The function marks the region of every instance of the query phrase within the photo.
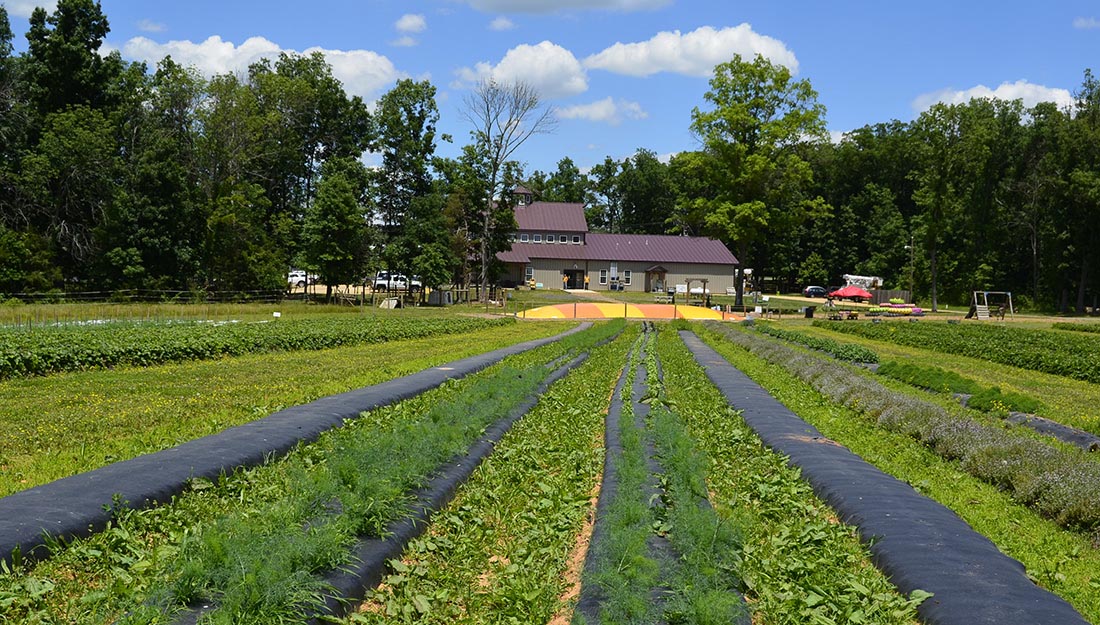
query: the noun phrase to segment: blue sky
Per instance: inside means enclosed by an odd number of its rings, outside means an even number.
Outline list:
[[[206,73],[243,70],[254,59],[284,51],[324,50],[348,90],[372,102],[401,78],[430,79],[439,91],[440,130],[455,137],[455,145],[440,144],[439,153],[455,156],[470,130],[459,111],[465,94],[478,77],[523,78],[538,88],[560,119],[555,134],[535,137],[516,154],[529,169],[553,170],[561,157],[568,156],[584,169],[608,156],[621,160],[642,146],[664,156],[698,147],[688,129],[692,107],[703,106],[710,69],[737,53],[747,57],[759,52],[810,80],[827,110],[827,125],[835,135],[870,123],[912,119],[935,100],[963,101],[974,95],[1069,103],[1087,67],[1100,71],[1100,4],[1082,1],[1034,1],[968,2],[964,0],[817,2],[646,0],[317,0],[311,2],[240,0],[135,1],[101,0],[112,29],[107,44],[128,59],[155,62],[167,54]],[[0,0],[8,9],[20,48],[30,8],[42,0]]]

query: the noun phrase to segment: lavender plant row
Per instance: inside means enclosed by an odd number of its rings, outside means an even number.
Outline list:
[[[717,333],[768,362],[782,366],[832,400],[864,413],[883,427],[909,435],[925,443],[945,458],[959,461],[964,470],[1011,493],[1016,500],[1069,528],[1100,532],[1100,464],[1082,452],[1057,448],[1038,440],[951,414],[937,405],[890,390],[873,379],[820,357],[793,349],[778,342],[726,326],[710,325]]]
[[[879,363],[877,352],[863,346],[847,343],[842,343],[828,338],[818,337],[795,331],[782,329],[768,324],[760,324],[753,326],[765,334],[791,342],[803,345],[809,348],[825,352],[837,359],[851,362],[872,363]]]

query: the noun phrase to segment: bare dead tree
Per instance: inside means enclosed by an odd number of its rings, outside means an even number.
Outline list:
[[[483,211],[480,253],[480,288],[483,301],[488,299],[489,242],[493,224],[493,207],[495,198],[502,196],[505,177],[501,172],[518,148],[534,135],[551,133],[556,127],[556,119],[549,108],[540,108],[540,100],[537,90],[528,83],[521,81],[500,83],[491,78],[480,81],[464,99],[464,116],[473,127],[471,135],[485,159],[486,185],[487,195]]]

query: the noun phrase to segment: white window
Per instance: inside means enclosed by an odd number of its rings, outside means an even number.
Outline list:
[[[581,239],[579,235],[573,235],[572,239],[572,243],[575,244],[579,244],[581,243]]]
[[[568,243],[568,237],[565,235],[560,235],[557,240],[561,243]]]
[[[606,285],[608,280],[608,271],[605,269],[601,269],[599,273],[599,285]]]
[[[613,280],[618,280],[618,269],[617,262],[612,262],[610,265],[610,275]]]
[[[551,234],[552,235],[547,235],[546,240],[547,243],[556,243],[556,236]]]
[[[533,266],[526,266],[525,271],[525,281],[529,282],[534,279],[534,270]]]
[[[632,277],[632,270],[624,270],[623,277],[623,281],[625,285],[630,285]]]
[[[524,242],[525,243],[529,241],[529,235],[525,233],[524,233],[520,235],[520,242]]]
[[[534,234],[533,237],[532,242],[535,243],[541,243],[542,241],[542,235],[540,234]]]

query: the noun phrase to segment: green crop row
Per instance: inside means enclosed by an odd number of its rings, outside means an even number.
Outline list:
[[[741,563],[736,572],[743,581],[755,623],[774,625],[793,623],[852,623],[909,624],[916,621],[916,608],[928,595],[917,591],[910,598],[902,597],[882,573],[870,564],[870,553],[860,542],[854,528],[836,522],[835,513],[814,494],[797,469],[787,466],[785,457],[770,452],[713,385],[680,340],[670,331],[659,336],[659,355],[664,364],[665,387],[670,408],[683,419],[701,451],[710,459],[707,485],[719,513],[736,518],[743,529]]]
[[[1100,333],[1100,324],[1094,323],[1083,323],[1061,322],[1052,323],[1052,329],[1076,332],[1093,333]]]
[[[871,414],[839,404],[821,393],[780,364],[773,364],[730,341],[716,330],[699,328],[699,335],[726,359],[808,423],[819,429],[826,437],[847,448],[881,470],[911,485],[916,490],[948,507],[976,530],[991,539],[1001,551],[1024,564],[1028,576],[1041,586],[1065,598],[1092,623],[1100,623],[1100,552],[1096,547],[1097,536],[1066,529],[1013,499],[1010,493],[965,472],[957,461],[947,459],[905,433],[881,427]]]
[[[873,363],[879,362],[877,354],[872,350],[862,346],[849,343],[843,343],[826,338],[813,336],[797,331],[783,329],[766,323],[760,323],[753,326],[760,331],[771,336],[791,342],[800,344],[809,348],[825,352],[840,360],[852,362]]]
[[[1045,330],[989,325],[974,325],[931,323],[843,323],[816,320],[814,326],[873,339],[970,357],[1091,382],[1100,382],[1100,360],[1095,357],[1100,351],[1100,336],[1075,335]]]
[[[411,542],[400,560],[391,561],[392,573],[344,623],[443,625],[455,623],[548,623],[560,610],[563,598],[573,586],[569,569],[576,556],[575,542],[590,513],[598,478],[603,465],[602,426],[612,392],[637,331],[637,324],[631,324],[622,338],[593,351],[587,362],[545,392],[537,406],[506,435],[453,500],[434,520],[426,535]]]
[[[965,471],[1012,493],[1015,499],[1068,528],[1090,531],[1100,530],[1100,465],[1084,451],[1058,447],[1036,438],[952,414],[935,404],[889,389],[868,376],[767,339],[727,326],[716,329],[722,336],[769,362],[781,365],[831,399],[865,413],[886,428],[906,433],[930,446],[945,458],[957,460]]]
[[[428,318],[387,317],[368,317],[341,315],[302,319],[244,323],[159,323],[109,324],[101,326],[68,326],[4,333],[0,346],[0,379],[22,376],[122,366],[144,366],[273,351],[315,350],[360,344],[385,342],[472,331],[515,322],[507,318],[491,319],[472,317]]]
[[[1034,398],[1019,393],[1005,392],[998,387],[985,387],[954,372],[935,367],[927,367],[899,361],[888,361],[879,366],[875,373],[902,381],[915,386],[938,392],[966,394],[970,396],[967,402],[968,407],[1005,416],[1011,411],[1030,413],[1034,414],[1042,410],[1042,403]]]
[[[606,324],[537,349],[508,358],[505,362],[393,406],[376,410],[267,465],[230,474],[216,483],[196,479],[190,490],[167,505],[140,511],[120,510],[118,521],[104,532],[68,546],[56,545],[57,554],[31,569],[0,574],[0,606],[20,622],[162,622],[196,596],[215,600],[221,608],[204,622],[263,623],[300,620],[325,590],[318,575],[347,561],[347,547],[356,535],[378,535],[386,524],[404,513],[409,495],[442,462],[464,451],[486,424],[502,416],[524,399],[550,369],[545,364],[577,352],[612,334],[621,324]]]

